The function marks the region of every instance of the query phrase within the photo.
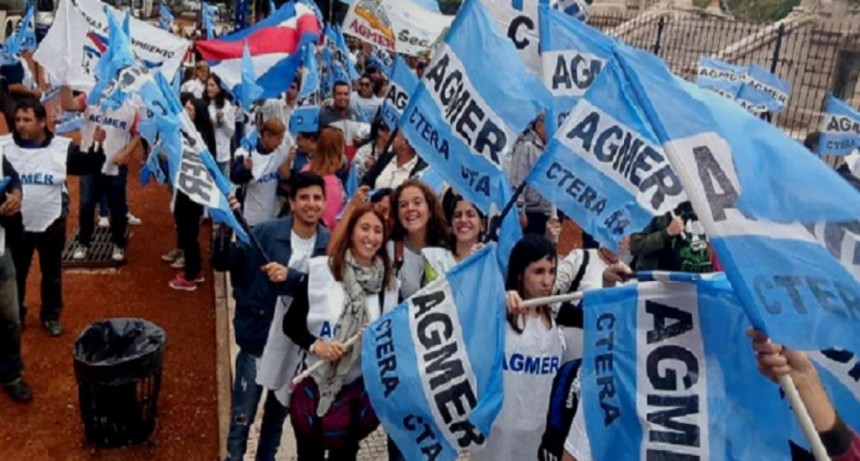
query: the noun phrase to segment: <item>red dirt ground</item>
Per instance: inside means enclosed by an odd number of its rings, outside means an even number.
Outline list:
[[[130,209],[144,221],[142,226],[133,227],[127,254],[128,263],[116,273],[63,273],[64,310],[62,321],[65,331],[59,339],[49,338],[39,324],[39,272],[35,263],[28,282],[27,304],[30,310],[23,341],[24,373],[34,390],[35,400],[31,405],[14,404],[4,393],[0,396],[0,461],[81,460],[175,460],[179,461],[216,460],[218,455],[218,430],[216,386],[214,290],[211,280],[212,272],[205,261],[207,280],[195,293],[177,292],[168,288],[167,283],[176,273],[158,258],[175,244],[175,235],[167,190],[156,183],[141,189],[136,166],[129,178]],[[117,449],[98,449],[87,444],[79,414],[77,390],[72,365],[72,345],[79,332],[93,321],[112,316],[132,316],[146,318],[167,330],[167,344],[158,412],[158,427],[150,442],[144,445]],[[77,178],[68,181],[72,191],[72,206],[68,228],[69,235],[77,227]],[[208,254],[209,238],[201,238],[204,261]],[[208,224],[201,229],[201,236],[211,235]]]

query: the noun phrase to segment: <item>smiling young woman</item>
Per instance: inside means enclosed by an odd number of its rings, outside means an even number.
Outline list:
[[[299,346],[308,351],[307,367],[324,360],[325,365],[299,384],[291,396],[290,412],[296,436],[298,461],[321,461],[327,450],[331,459],[347,461],[355,460],[361,440],[371,433],[379,423],[364,390],[361,368],[361,346],[349,348],[343,344],[350,338],[360,333],[364,327],[397,305],[397,287],[385,245],[387,235],[384,218],[371,203],[356,206],[342,224],[346,228],[335,236],[327,256],[310,260],[308,277],[299,289],[284,319],[283,328],[286,335]]]

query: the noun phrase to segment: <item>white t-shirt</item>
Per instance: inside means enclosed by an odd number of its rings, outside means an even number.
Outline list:
[[[309,263],[316,241],[316,234],[306,239],[302,238],[294,231],[292,231],[290,240],[292,252],[288,266],[293,269],[306,273],[308,272]]]
[[[382,170],[374,183],[375,189],[388,188],[396,189],[398,187],[409,178],[412,171],[416,166],[418,161],[418,157],[416,154],[411,160],[399,167],[397,165],[396,157],[392,157],[390,162]]]
[[[416,253],[411,250],[404,243],[403,248],[403,263],[397,275],[397,278],[400,284],[400,294],[402,299],[407,299],[420,289],[424,278],[424,256],[420,253]],[[395,256],[396,246],[393,241],[389,241],[387,248],[389,254],[392,255],[392,260]]]
[[[180,86],[180,91],[184,93],[191,93],[194,97],[199,99],[203,98],[203,95],[206,88],[206,85],[197,78],[192,79],[187,81]]]
[[[216,153],[213,153],[215,157],[216,162],[228,162],[231,157],[231,140],[235,130],[235,111],[234,107],[230,102],[225,100],[222,110],[222,118],[220,123],[218,122],[217,113],[219,109],[217,109],[214,101],[210,102],[209,109],[209,114],[215,129]]]
[[[383,99],[373,95],[369,98],[363,98],[358,93],[354,93],[351,98],[351,102],[353,107],[359,114],[364,115],[367,121],[372,123],[372,119],[376,114],[380,106],[382,105]]]
[[[290,118],[293,110],[287,103],[287,101],[281,98],[275,98],[271,99],[266,99],[257,111],[261,115],[262,123],[271,118],[277,118],[283,123],[285,127],[289,127]]]
[[[583,402],[580,399],[579,407],[575,415],[564,444],[565,451],[573,456],[578,461],[592,461],[591,447],[588,438],[585,421]]]

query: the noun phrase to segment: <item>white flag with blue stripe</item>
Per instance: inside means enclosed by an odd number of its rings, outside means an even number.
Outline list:
[[[745,333],[749,323],[728,282],[721,276],[690,283],[645,282],[609,290],[594,290],[585,292],[584,356],[582,363],[582,406],[593,460],[691,460],[716,461],[785,460],[788,453],[788,422],[778,388],[759,373]]]
[[[744,77],[744,82],[738,94],[737,98],[741,105],[755,114],[766,112],[778,113],[786,109],[791,92],[791,84],[756,64],[750,64]]]
[[[818,153],[822,155],[847,155],[860,148],[860,112],[832,95],[828,94],[824,115],[820,128],[821,135],[818,146]]]
[[[391,72],[389,90],[385,100],[381,107],[381,112],[383,120],[390,130],[397,129],[399,121],[403,113],[409,102],[410,97],[419,83],[419,79],[408,66],[402,56],[398,55],[394,61],[393,68]]]
[[[612,56],[612,44],[616,41],[584,23],[546,5],[541,5],[539,9],[540,21],[540,50],[541,54],[543,83],[553,96],[552,116],[547,122],[554,122],[552,128],[560,127],[568,113],[594,82],[604,65]]]
[[[496,262],[494,246],[487,246],[417,293],[408,300],[367,327],[363,335],[362,368],[366,390],[376,413],[386,430],[408,460],[454,461],[460,453],[483,447],[493,422],[501,409],[503,398],[503,382],[502,369],[505,327],[505,305],[504,280]]]
[[[623,237],[644,228],[656,216],[670,212],[687,199],[681,183],[643,114],[634,103],[617,65],[611,61],[604,65],[602,72],[586,94],[574,107],[541,156],[526,179],[527,183],[576,222],[605,247],[615,250]]]
[[[731,100],[736,99],[744,80],[744,77],[747,71],[747,67],[734,65],[706,56],[702,56],[698,64],[696,82],[701,87],[714,91]]]
[[[773,126],[753,116],[729,101],[673,76],[657,57],[619,45],[614,49],[627,79],[680,179],[691,202],[753,324],[779,343],[803,350],[837,347],[860,350],[860,282],[860,193],[805,148]]]

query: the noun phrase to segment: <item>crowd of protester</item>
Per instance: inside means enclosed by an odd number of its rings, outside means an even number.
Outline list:
[[[322,105],[318,130],[290,133],[290,115],[298,106],[299,81],[293,82],[281,97],[258,102],[256,112],[247,118],[204,62],[189,68],[180,99],[222,174],[234,184],[230,205],[241,213],[260,248],[237,240],[227,226],[218,227],[213,245],[213,268],[229,273],[236,307],[233,322],[238,347],[227,448],[229,460],[244,460],[251,426],[262,398],[266,398],[256,460],[274,460],[287,417],[291,419],[300,461],[356,459],[360,442],[380,425],[363,385],[359,347],[348,347],[345,341],[483,246],[490,218],[448,186],[436,191],[420,179],[428,165],[402,134],[392,132],[378,115],[365,124],[360,113],[377,113],[389,87],[381,70],[370,65],[366,51],[350,41],[361,76],[355,82],[337,81]],[[21,373],[20,343],[26,284],[34,251],[39,253],[41,276],[41,322],[50,336],[62,335],[60,254],[67,236],[68,194],[63,184],[68,175],[81,175],[80,228],[74,259],[87,259],[99,205],[104,199],[116,261],[125,259],[126,227],[132,220],[126,195],[129,156],[147,148],[136,131],[141,115],[130,103],[110,110],[87,104],[87,95],[62,89],[62,109],[87,114],[79,145],[52,133],[35,85],[26,86],[21,70],[2,68],[4,111],[12,135],[1,137],[3,177],[10,178],[0,202],[0,222],[5,232],[5,251],[0,258],[0,382],[14,401],[27,402],[34,397]],[[517,353],[550,355],[560,367],[582,357],[583,309],[575,303],[524,308],[522,302],[555,294],[607,288],[632,281],[635,270],[713,272],[721,268],[689,202],[630,236],[617,255],[585,235],[582,246],[562,256],[557,248],[565,219],[538,192],[526,188],[515,206],[525,235],[512,249],[505,281],[507,312],[505,358]],[[549,443],[544,431],[555,377],[504,369],[505,395],[527,396],[528,401],[506,398],[483,451],[473,454],[472,460],[529,460],[546,451],[546,459],[591,460],[582,411],[567,415],[566,431]],[[838,416],[805,355],[772,343],[762,333],[749,332],[761,372],[769,378],[791,373],[831,456],[839,460],[860,460],[860,441]],[[207,210],[176,189],[170,202],[176,227],[175,245],[161,259],[180,271],[167,286],[190,293],[206,282],[202,264],[200,224]],[[286,403],[258,383],[257,375],[268,371],[262,359],[268,343],[287,339],[300,348],[305,367],[321,361],[325,364],[298,385]],[[546,126],[542,115],[518,138],[505,171],[514,188],[522,182],[547,144]],[[55,173],[53,187],[38,189],[20,182],[20,175],[33,173],[35,164]],[[345,182],[353,168],[361,186],[349,197]],[[388,441],[389,460],[404,459],[394,442]],[[260,133],[255,145],[243,145],[242,140],[251,129]],[[410,58],[409,64],[419,75],[427,62]],[[281,299],[290,299],[289,309],[276,309]]]

